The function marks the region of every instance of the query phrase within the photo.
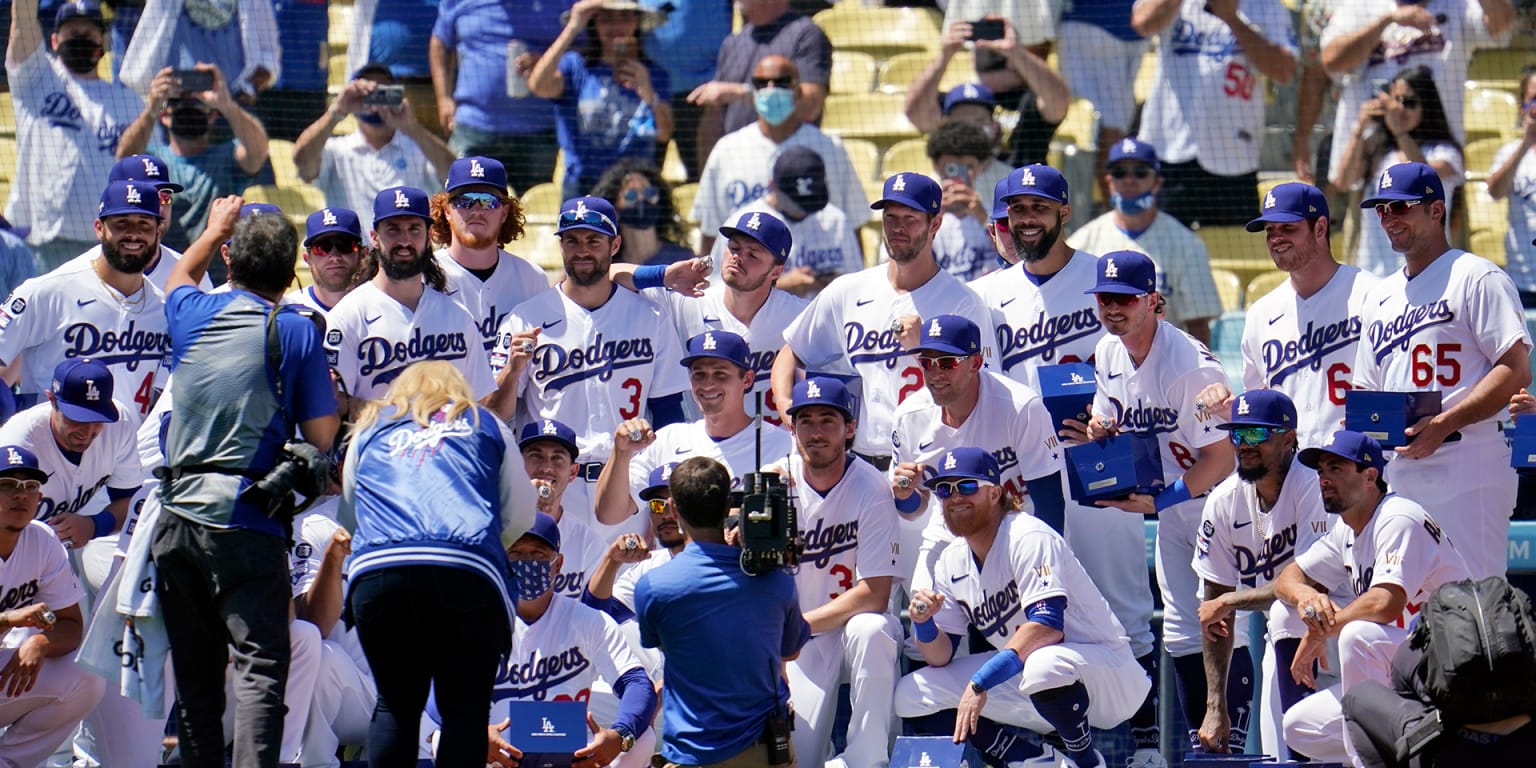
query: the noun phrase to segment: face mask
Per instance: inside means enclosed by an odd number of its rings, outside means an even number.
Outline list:
[[[757,112],[768,124],[775,127],[783,124],[791,115],[795,108],[793,91],[785,88],[770,87],[754,90],[754,105]]]
[[[172,110],[169,130],[174,136],[184,139],[198,139],[207,135],[211,127],[207,113],[198,107],[179,107]]]
[[[1150,191],[1133,198],[1126,198],[1117,193],[1111,192],[1111,202],[1114,208],[1127,215],[1136,215],[1148,210],[1155,202],[1155,193]]]
[[[72,72],[77,75],[84,74],[94,71],[104,52],[100,45],[88,37],[76,37],[61,41],[56,52],[62,63]]]
[[[618,208],[619,221],[621,225],[637,229],[649,229],[654,228],[659,220],[660,210],[658,206],[647,201],[641,200],[628,207]]]
[[[383,126],[385,123],[384,118],[379,114],[375,112],[364,112],[355,114],[356,119],[360,122],[375,126]]]
[[[553,587],[552,561],[525,560],[510,560],[509,562],[518,590],[518,600],[532,600],[541,597]]]

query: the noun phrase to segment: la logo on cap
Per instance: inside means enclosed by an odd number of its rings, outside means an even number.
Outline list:
[[[1033,174],[1032,171],[1026,168],[1023,172],[1021,179],[1021,185],[1031,187],[1036,185],[1036,179]]]
[[[1239,415],[1249,415],[1250,411],[1248,403],[1245,396],[1239,398],[1239,406],[1236,412]]]
[[[760,214],[758,213],[753,213],[747,224],[747,228],[755,231],[759,229],[761,225]]]
[[[1277,204],[1276,199],[1272,191],[1266,194],[1264,202],[1264,209],[1274,208]]]
[[[397,208],[410,208],[410,203],[409,199],[403,190],[397,189],[394,194],[394,206]]]
[[[675,463],[670,463],[665,465],[664,464],[661,474],[661,480],[668,480],[672,471],[676,465]]]
[[[905,191],[906,187],[903,174],[898,174],[894,180],[891,187],[892,191],[900,192]]]
[[[125,199],[126,202],[132,204],[139,204],[142,202],[142,198],[136,186],[130,185],[126,186]]]
[[[158,169],[152,159],[146,157],[142,159],[145,175],[151,177],[158,177],[160,174]]]
[[[16,465],[23,464],[23,458],[15,448],[8,448],[8,453],[7,460],[9,464]]]
[[[814,381],[808,381],[806,392],[808,398],[814,399],[818,399],[823,396],[818,384]]]
[[[928,336],[939,336],[942,332],[938,319],[934,318],[931,322],[928,332]]]
[[[943,468],[947,470],[956,468],[956,459],[954,453],[951,452],[946,454],[945,464]]]
[[[1137,148],[1135,141],[1131,138],[1127,138],[1123,141],[1121,151],[1125,153],[1134,153]]]
[[[94,379],[87,379],[85,380],[86,388],[85,399],[94,402],[101,400],[101,394]]]
[[[584,201],[578,199],[574,213],[576,216],[581,217],[588,213],[588,210]]]
[[[327,208],[322,210],[322,224],[326,226],[338,225],[338,219],[330,209]]]
[[[1105,260],[1104,277],[1113,279],[1118,278],[1118,269],[1112,258]]]
[[[551,420],[545,420],[543,430],[542,428],[542,433],[548,435],[555,435],[559,433],[555,423]]]
[[[477,160],[471,159],[469,175],[473,178],[484,178],[485,173],[484,168]]]
[[[796,177],[796,193],[800,196],[807,196],[811,195],[813,191],[812,186],[815,178],[808,176]]]
[[[964,85],[964,95],[968,98],[975,98],[978,96],[978,92],[975,86],[970,84]]]
[[[711,351],[717,349],[717,343],[711,332],[706,332],[702,345],[703,350]]]
[[[1392,187],[1392,178],[1390,174],[1390,168],[1389,170],[1384,171],[1381,177],[1379,185],[1379,189],[1387,189]]]

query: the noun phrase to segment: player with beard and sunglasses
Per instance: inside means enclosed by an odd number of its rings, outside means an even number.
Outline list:
[[[155,376],[170,346],[162,293],[142,272],[158,252],[160,216],[158,191],[152,183],[126,181],[111,183],[101,195],[95,228],[101,243],[101,255],[28,280],[16,289],[0,308],[0,375],[9,386],[19,384],[18,408],[37,404],[51,384],[50,374],[57,363],[68,358],[91,357],[109,368],[122,409],[136,421],[142,419],[155,402]]]

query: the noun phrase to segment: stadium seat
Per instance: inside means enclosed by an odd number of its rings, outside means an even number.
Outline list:
[[[1507,257],[1504,240],[1506,235],[1504,231],[1484,231],[1480,232],[1473,232],[1470,237],[1469,250],[1473,253],[1489,260],[1503,268],[1507,262]]]
[[[885,93],[905,93],[916,78],[934,59],[934,54],[927,52],[898,54],[883,63],[880,68],[877,89]],[[963,51],[952,57],[937,88],[941,95],[950,89],[969,82],[974,82],[976,78],[972,54]]]
[[[328,62],[328,91],[333,96],[339,94],[343,86],[348,82],[347,61],[347,55],[344,51],[330,55]]]
[[[1289,273],[1276,270],[1263,273],[1251,279],[1248,284],[1245,293],[1245,307],[1251,305],[1257,300],[1273,290],[1289,278]]]
[[[12,94],[7,91],[0,94],[0,136],[15,137],[17,128]]]
[[[1133,93],[1136,104],[1141,104],[1146,101],[1155,85],[1158,67],[1156,51],[1149,48],[1143,55],[1133,86]]]
[[[875,58],[867,53],[856,51],[837,51],[834,55],[829,87],[829,93],[866,93],[872,91],[876,81],[877,63]]]
[[[0,134],[0,179],[7,180],[14,179],[18,164],[18,152],[17,141],[14,136]],[[4,204],[3,200],[0,200],[0,205]]]
[[[1054,135],[1055,140],[1065,144],[1069,144],[1084,148],[1095,148],[1097,143],[1098,121],[1098,112],[1088,100],[1076,97],[1070,104],[1062,123],[1058,126]]]
[[[526,226],[522,237],[508,245],[508,250],[527,259],[548,273],[557,274],[563,273],[563,260],[558,238],[554,236],[555,228],[554,224],[531,224]]]
[[[898,142],[886,151],[881,163],[881,179],[898,172],[919,172],[931,175],[933,165],[926,153],[927,142],[925,139],[909,139]]]
[[[866,267],[876,265],[883,239],[883,233],[881,221],[878,217],[859,227],[858,233]]]
[[[1497,137],[1508,139],[1514,138],[1519,116],[1519,106],[1517,98],[1507,91],[1488,88],[1474,88],[1471,82],[1465,94],[1465,127],[1466,139],[1468,143],[1481,139]]]
[[[674,185],[687,182],[687,171],[680,154],[675,140],[669,140],[661,169],[661,177]]]
[[[860,139],[846,139],[842,141],[844,149],[861,181],[879,180],[880,155],[879,150],[873,142]]]
[[[859,51],[883,58],[905,52],[927,51],[941,38],[940,15],[933,9],[866,7],[850,3],[842,3],[832,8],[815,14],[813,20],[826,34],[835,49]]]
[[[270,139],[268,144],[270,161],[273,171],[277,186],[285,186],[303,183],[297,170],[294,158],[294,142],[276,139]]]
[[[1211,274],[1221,301],[1223,311],[1227,312],[1242,309],[1244,305],[1243,300],[1243,288],[1242,281],[1236,273],[1225,269],[1212,269]]]
[[[520,196],[526,224],[557,224],[562,198],[562,188],[554,183],[544,183],[533,186]]]
[[[1268,254],[1262,234],[1248,233],[1242,226],[1205,227],[1194,231],[1206,246],[1212,269],[1227,269],[1237,274],[1242,281],[1249,281],[1257,275],[1274,269],[1273,261]]]
[[[353,5],[335,2],[328,4],[328,35],[327,40],[330,54],[345,54],[350,42],[350,37],[354,26],[355,14],[355,9]]]
[[[267,185],[252,186],[245,189],[242,196],[247,203],[263,202],[277,205],[302,233],[308,214],[326,206],[325,194],[319,189],[307,184],[295,183],[281,186]]]
[[[1484,87],[1492,87],[1517,93],[1521,71],[1531,62],[1531,53],[1528,47],[1515,45],[1508,48],[1474,50],[1467,72],[1467,79],[1478,83]]]
[[[1465,175],[1468,180],[1483,180],[1491,173],[1493,160],[1499,149],[1507,142],[1503,137],[1487,137],[1468,142],[1464,150],[1464,161]]]
[[[904,115],[903,96],[896,94],[870,93],[866,94],[832,94],[827,97],[823,113],[822,131],[845,138],[865,139],[874,142],[882,151],[903,139],[920,137],[919,132]]]
[[[1485,232],[1497,232],[1501,234],[1507,227],[1507,200],[1494,200],[1489,193],[1486,181],[1470,181],[1464,187],[1463,195],[1467,216],[1468,229],[1470,233]]]
[[[690,226],[697,226],[697,222],[693,219],[691,211],[693,204],[698,192],[698,184],[694,183],[676,185],[673,189],[673,200],[675,209],[682,220]]]

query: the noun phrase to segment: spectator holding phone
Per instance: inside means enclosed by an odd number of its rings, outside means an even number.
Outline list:
[[[669,77],[663,68],[646,58],[638,37],[661,21],[658,13],[642,9],[636,0],[581,0],[572,7],[566,25],[549,49],[539,58],[528,79],[533,94],[555,101],[559,142],[565,157],[564,199],[587,195],[610,165],[621,158],[654,159],[657,146],[666,144],[673,132]],[[585,44],[581,51],[570,50],[585,33]]]
[[[989,157],[991,143],[985,132],[970,123],[951,121],[943,124],[928,138],[926,150],[941,186],[943,221],[933,243],[934,255],[940,267],[964,283],[1000,268],[995,246],[987,227],[991,205],[977,189],[977,180]]]
[[[1487,181],[1489,194],[1496,200],[1509,198],[1508,223],[1504,244],[1507,271],[1515,283],[1525,308],[1536,308],[1536,252],[1533,241],[1536,236],[1536,153],[1531,152],[1536,146],[1536,67],[1526,66],[1520,81],[1521,114],[1520,119],[1520,135],[1503,146],[1495,156]]]

